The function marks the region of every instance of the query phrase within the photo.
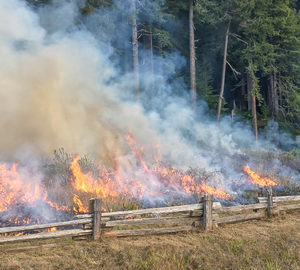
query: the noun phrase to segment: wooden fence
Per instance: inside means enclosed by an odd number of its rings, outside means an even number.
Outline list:
[[[97,198],[89,200],[89,214],[77,215],[74,220],[70,221],[36,225],[0,228],[0,243],[65,237],[69,236],[74,237],[92,237],[93,240],[98,240],[100,236],[105,237],[138,236],[142,235],[171,233],[197,230],[201,229],[206,231],[212,229],[214,225],[236,222],[240,222],[248,220],[262,218],[280,213],[282,211],[300,209],[300,196],[293,196],[273,197],[270,191],[267,197],[258,197],[259,203],[255,204],[224,207],[218,202],[213,202],[213,197],[210,195],[206,195],[202,198],[202,202],[197,204],[177,206],[114,212],[101,212],[101,200]],[[10,236],[16,233],[24,235]]]

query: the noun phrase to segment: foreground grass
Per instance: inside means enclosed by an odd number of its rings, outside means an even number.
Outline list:
[[[300,269],[300,211],[288,215],[263,220],[240,223],[217,228],[208,233],[191,233],[159,236],[104,239],[100,242],[84,241],[74,241],[70,239],[42,241],[27,243],[0,245],[0,269],[105,269],[226,269],[266,269],[270,270],[289,269]],[[24,252],[15,252],[14,249],[25,246],[49,244],[56,243],[56,247],[47,249],[41,248]]]

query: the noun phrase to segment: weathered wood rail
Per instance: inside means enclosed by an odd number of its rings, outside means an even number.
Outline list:
[[[0,243],[56,238],[67,237],[92,237],[93,241],[102,237],[114,237],[139,236],[153,234],[161,234],[192,231],[201,229],[206,231],[211,230],[215,225],[244,221],[261,218],[278,214],[283,211],[300,209],[300,196],[291,196],[273,197],[269,190],[268,197],[258,197],[259,203],[247,205],[239,205],[227,207],[222,207],[219,202],[213,202],[213,197],[210,195],[205,195],[200,203],[196,204],[167,207],[143,209],[126,211],[110,212],[101,212],[101,200],[97,198],[91,199],[89,203],[89,214],[78,215],[74,217],[74,220],[54,223],[12,227],[0,228]],[[20,233],[24,235],[11,235],[16,233]],[[56,231],[52,231],[54,227]]]

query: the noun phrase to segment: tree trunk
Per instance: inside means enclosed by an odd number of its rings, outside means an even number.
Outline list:
[[[136,0],[131,0],[132,18],[132,36],[133,56],[133,69],[135,80],[136,97],[138,98],[140,93],[139,71],[139,63],[138,46],[137,29],[136,10]]]
[[[252,100],[251,95],[252,94],[248,93],[247,98],[248,107],[248,111],[251,112],[252,108]]]
[[[219,98],[217,114],[217,121],[219,121],[222,107],[223,96],[224,92],[225,82],[226,71],[227,59],[228,41],[230,26],[230,22],[229,22],[227,27],[225,39],[224,53],[223,64],[222,77],[220,93]]]
[[[157,46],[157,53],[159,57],[156,59],[154,69],[154,73],[158,75],[163,74],[163,61],[162,63],[163,55],[164,53],[160,43],[158,43]],[[154,90],[157,87],[156,84],[158,82],[154,81],[153,84]]]
[[[282,103],[282,93],[281,82],[281,78],[279,73],[278,76],[278,87],[279,101],[279,105],[281,109],[282,107],[283,104]]]
[[[245,103],[247,97],[247,93],[246,86],[245,78],[244,73],[241,81],[241,96],[240,109],[241,111],[245,109],[247,109],[247,105]]]
[[[189,32],[190,52],[190,85],[192,100],[192,106],[195,113],[196,110],[196,66],[195,47],[194,27],[193,16],[194,18],[194,1],[190,0],[189,7]]]
[[[252,110],[252,97],[251,92],[252,86],[250,85],[251,83],[250,76],[251,75],[247,74],[247,97],[248,111],[251,112]]]
[[[231,112],[232,122],[233,123],[234,122],[234,118],[236,114],[236,103],[234,99],[233,101],[233,108]]]
[[[132,59],[133,61],[132,54],[132,48],[129,43],[128,40],[124,39],[123,42],[124,55],[123,56],[123,71],[126,73],[132,72]],[[123,13],[122,18],[122,24],[127,26],[128,24],[128,16],[125,16]]]
[[[274,76],[274,117],[277,121],[278,118],[279,110],[279,95],[278,78],[278,74],[275,72],[273,72]]]
[[[256,104],[256,96],[254,95],[252,95],[252,119],[253,131],[255,136],[256,142],[258,139],[258,132],[257,121]]]
[[[147,25],[146,28],[145,39],[146,59],[145,58],[146,63],[147,73],[148,73],[150,77],[148,81],[148,83],[146,87],[147,88],[147,92],[151,97],[153,89],[154,73],[154,69],[153,50],[153,40],[152,29],[151,25]]]
[[[251,96],[251,103],[252,107],[251,108],[252,114],[252,118],[253,132],[256,140],[257,142],[258,134],[257,121],[256,104],[256,97],[254,92],[253,94],[253,86],[254,84],[252,76],[249,74],[247,74],[247,78],[248,94],[252,95]]]
[[[279,109],[278,86],[277,73],[273,71],[272,71],[269,76],[270,85],[269,90],[270,91],[269,98],[270,96],[269,106],[271,110],[272,118],[276,120],[278,116]]]

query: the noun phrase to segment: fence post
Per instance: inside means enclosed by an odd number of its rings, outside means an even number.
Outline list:
[[[267,190],[267,216],[270,217],[272,216],[273,212],[273,202],[272,189],[270,186]]]
[[[93,240],[97,240],[100,238],[101,230],[101,207],[102,203],[100,198],[93,198],[89,200],[89,213],[92,214],[93,214],[92,225],[92,238]]]
[[[210,194],[205,194],[203,200],[203,227],[205,231],[211,230],[213,225],[212,218],[213,199],[213,196]]]

